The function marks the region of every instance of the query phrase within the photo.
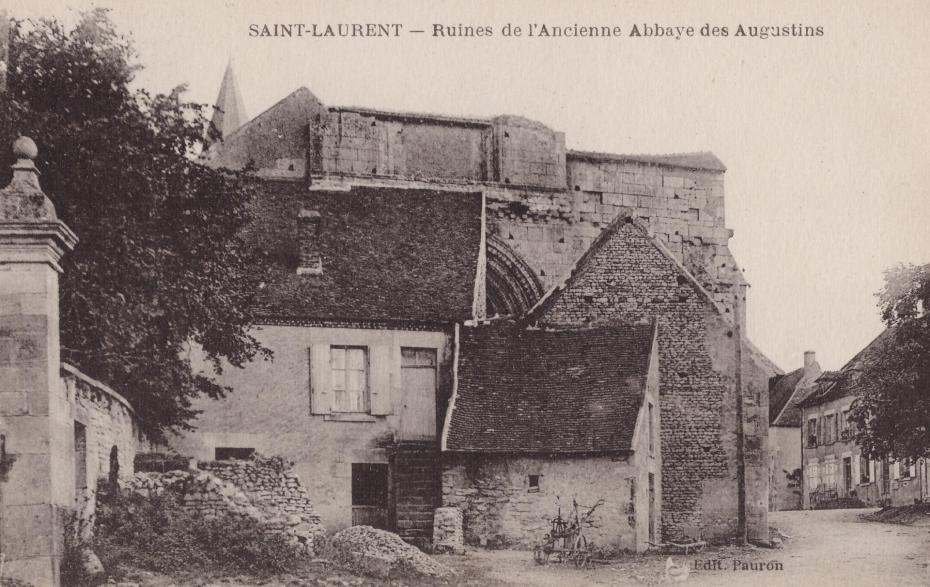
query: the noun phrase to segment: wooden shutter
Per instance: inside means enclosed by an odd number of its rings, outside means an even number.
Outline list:
[[[391,375],[394,368],[391,347],[387,345],[371,346],[369,386],[370,410],[371,415],[386,415],[392,413],[391,383]]]
[[[331,410],[332,397],[331,392],[330,346],[326,344],[312,344],[309,353],[311,408],[311,414],[329,414]]]
[[[876,482],[875,461],[871,459],[868,460],[869,470],[869,482]]]

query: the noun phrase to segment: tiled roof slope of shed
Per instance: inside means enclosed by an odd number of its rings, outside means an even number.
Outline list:
[[[832,400],[858,393],[858,377],[863,368],[876,359],[876,355],[883,349],[884,345],[893,343],[895,328],[888,328],[879,335],[848,362],[837,372],[826,372],[817,379],[816,384],[810,392],[797,403],[799,407],[810,407],[822,404]]]
[[[462,328],[460,332],[456,393],[449,418],[445,449],[452,451],[495,453],[540,453],[557,454],[620,453],[630,450],[636,421],[644,396],[656,327],[650,324],[611,326],[573,330],[544,330],[523,328],[513,323],[506,322]]]
[[[804,375],[804,369],[800,368],[785,375],[777,375],[771,379],[772,383],[769,392],[769,413],[770,425],[789,426],[800,426],[800,412],[791,400]]]
[[[380,321],[449,322],[471,319],[482,227],[480,194],[421,190],[354,188],[350,191],[308,191],[300,182],[266,181],[261,183],[255,202],[257,219],[244,235],[265,255],[265,265],[259,269],[265,284],[257,296],[255,312],[261,318],[293,318],[336,321]],[[322,275],[296,274],[299,257],[297,219],[301,209],[317,210],[321,216],[320,246]]]

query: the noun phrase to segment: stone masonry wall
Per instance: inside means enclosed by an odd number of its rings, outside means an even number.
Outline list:
[[[257,459],[253,461],[217,461],[198,463],[199,468],[233,484],[247,494],[252,502],[262,509],[279,511],[289,515],[296,514],[314,523],[319,523],[320,519],[297,475],[279,456],[265,459]]]
[[[257,520],[268,534],[285,534],[294,544],[300,544],[309,554],[316,551],[325,532],[319,518],[298,478],[280,458],[258,459],[251,461],[200,463],[202,470],[170,471],[163,473],[138,473],[126,483],[126,490],[148,497],[172,492],[178,499],[179,507],[189,513],[209,518],[224,516],[247,517]]]
[[[624,460],[615,460],[608,456],[545,458],[487,455],[479,457],[447,455],[447,464],[443,473],[442,486],[444,507],[459,507],[463,512],[464,537],[467,544],[495,547],[512,547],[531,548],[542,541],[544,536],[550,529],[550,522],[561,506],[561,516],[568,519],[574,498],[583,506],[591,506],[600,499],[606,500],[595,512],[596,527],[585,531],[588,541],[600,547],[636,550],[636,508],[630,502],[630,485],[639,472]],[[531,492],[528,486],[528,475],[539,475],[539,492]],[[588,508],[579,507],[582,515]]]
[[[664,157],[602,154],[566,150],[564,134],[540,123],[516,116],[476,119],[351,108],[326,108],[304,87],[261,114],[208,153],[209,164],[240,169],[251,164],[258,175],[308,177],[313,184],[333,178],[351,178],[351,184],[366,185],[386,180],[419,181],[454,189],[458,186],[482,184],[489,197],[489,226],[529,263],[545,287],[553,286],[602,229],[619,215],[630,215],[648,223],[657,236],[719,302],[730,308],[742,275],[727,246],[733,232],[725,227],[723,165],[709,154]]]
[[[736,460],[734,396],[735,352],[732,326],[637,225],[628,222],[619,227],[584,266],[565,290],[557,293],[539,321],[545,324],[575,324],[615,320],[631,323],[653,318],[658,321],[660,411],[663,454],[663,535],[667,538],[704,535],[707,539],[724,539],[736,529]],[[747,479],[750,535],[766,536],[767,488],[766,422],[767,382],[774,369],[748,348],[743,354],[743,385],[745,402]]]
[[[320,117],[321,150],[319,154],[320,169],[327,172],[367,175],[397,175],[418,178],[454,178],[481,179],[487,176],[490,160],[490,130],[486,124],[465,125],[445,124],[438,120],[411,120],[403,117],[345,110],[331,110]]]
[[[65,387],[74,392],[75,406],[74,419],[85,426],[87,454],[87,472],[86,487],[94,487],[98,479],[108,479],[111,466],[111,454],[115,447],[119,479],[125,482],[134,475],[134,460],[137,452],[148,450],[151,446],[141,430],[135,412],[124,398],[103,384],[84,375],[74,367],[63,363],[62,376]]]

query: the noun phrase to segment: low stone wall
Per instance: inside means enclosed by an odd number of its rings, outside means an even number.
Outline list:
[[[301,484],[298,475],[293,472],[285,461],[280,456],[246,461],[216,461],[200,463],[199,468],[233,484],[247,494],[253,503],[267,510],[275,510],[288,514],[297,514],[316,524],[320,524],[320,518],[313,506],[305,489]]]
[[[63,385],[74,402],[74,420],[83,427],[84,446],[75,448],[84,450],[86,476],[76,480],[84,487],[95,488],[97,479],[108,479],[113,465],[118,468],[117,477],[124,482],[134,475],[134,460],[137,452],[147,450],[150,446],[141,429],[137,415],[126,399],[106,385],[89,377],[71,365],[62,362],[61,375]],[[81,433],[76,433],[76,442]]]
[[[126,485],[126,490],[145,496],[156,496],[171,492],[178,497],[180,505],[185,511],[208,519],[224,516],[248,517],[257,520],[269,533],[286,535],[293,543],[301,545],[310,555],[318,550],[325,532],[315,511],[297,477],[281,458],[258,459],[251,461],[199,463],[200,470],[170,471],[163,473],[153,472],[137,473]]]

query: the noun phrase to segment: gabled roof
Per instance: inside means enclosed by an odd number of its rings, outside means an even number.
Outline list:
[[[770,380],[769,399],[769,425],[784,426],[801,426],[800,413],[792,401],[804,376],[804,368],[800,368],[787,374],[777,375]]]
[[[260,193],[255,197],[256,219],[244,235],[263,253],[268,263],[259,269],[265,284],[258,294],[255,312],[261,318],[295,318],[334,321],[395,322],[404,321],[445,323],[471,319],[482,229],[482,203],[481,194],[384,188],[354,188],[350,191],[308,191],[303,183],[275,181],[258,182]],[[298,255],[297,220],[301,208],[316,210],[321,214],[320,244],[323,275],[297,275]]]
[[[655,324],[623,325],[567,330],[545,330],[526,328],[508,320],[483,325],[461,327],[459,337],[455,390],[444,436],[444,450],[489,453],[553,453],[557,454],[620,453],[630,451],[638,413],[643,402],[655,334]]]
[[[825,372],[817,379],[814,387],[797,405],[801,408],[811,407],[844,397],[858,394],[859,390],[857,384],[858,374],[874,360],[885,345],[891,343],[894,339],[895,328],[888,328],[880,334],[858,353],[837,372]]]
[[[629,225],[640,231],[661,254],[668,259],[678,272],[695,290],[706,301],[722,315],[721,307],[687,268],[660,242],[650,235],[649,228],[633,217],[620,215],[596,237],[589,247],[579,258],[575,263],[564,280],[549,290],[526,315],[526,320],[532,322],[545,314],[553,305],[563,292],[570,288],[580,277],[588,264],[606,244],[610,239],[624,227]]]

